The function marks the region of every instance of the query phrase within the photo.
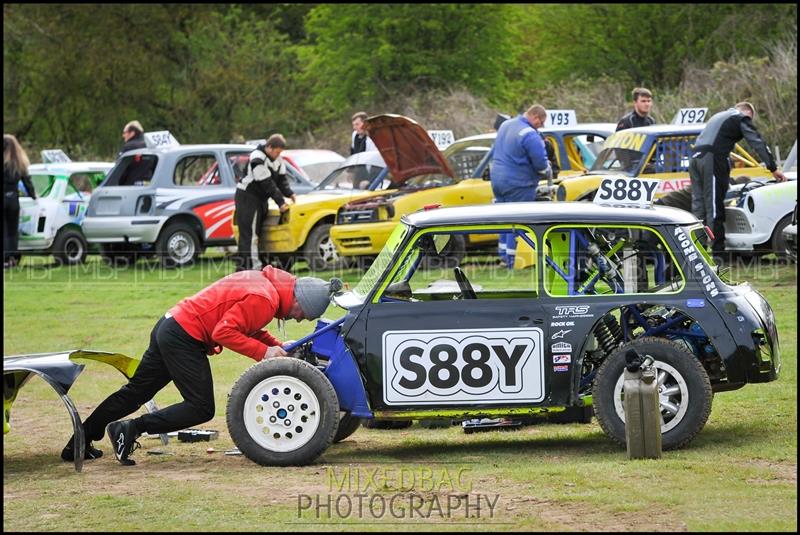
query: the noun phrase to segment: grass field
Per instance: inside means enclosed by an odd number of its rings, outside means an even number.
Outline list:
[[[241,456],[225,456],[221,451],[233,447],[225,422],[226,397],[233,383],[253,361],[227,350],[211,359],[215,380],[216,418],[201,427],[220,431],[218,440],[208,443],[182,443],[172,440],[166,448],[156,439],[143,439],[135,467],[123,467],[114,460],[107,439],[97,445],[107,454],[99,460],[85,462],[82,474],[57,456],[71,434],[71,424],[62,404],[50,387],[36,377],[21,392],[12,410],[12,431],[4,437],[4,531],[165,531],[226,530],[235,531],[378,530],[520,530],[797,531],[797,275],[795,266],[766,261],[735,267],[734,278],[749,281],[769,299],[778,319],[783,366],[779,380],[716,395],[708,424],[686,449],[665,452],[660,460],[632,461],[602,433],[598,424],[541,424],[514,431],[465,435],[459,426],[442,429],[411,428],[391,431],[361,429],[345,441],[328,449],[312,467],[265,469]],[[85,348],[116,351],[140,358],[156,319],[173,304],[233,270],[231,264],[220,257],[207,259],[190,269],[164,272],[143,261],[133,269],[114,271],[91,255],[87,265],[69,268],[50,267],[48,258],[25,258],[22,269],[4,272],[4,355]],[[121,374],[101,364],[90,362],[69,393],[83,417],[124,382]],[[283,339],[296,339],[312,331],[314,324],[291,322],[281,334],[273,323],[269,329]],[[171,384],[155,397],[161,407],[181,399]],[[361,274],[351,270],[342,276],[353,285]],[[330,307],[325,317],[338,318],[343,311]]]

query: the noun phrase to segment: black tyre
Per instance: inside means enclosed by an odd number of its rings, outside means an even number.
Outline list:
[[[654,358],[658,374],[662,421],[662,449],[667,450],[681,448],[690,442],[703,428],[710,414],[713,396],[709,378],[700,361],[680,345],[670,340],[652,337],[644,337],[623,345],[601,364],[594,382],[593,393],[594,412],[602,429],[613,440],[622,445],[626,445],[623,403],[623,372],[625,365],[625,353],[630,348],[636,349],[641,356],[649,355]]]
[[[57,263],[64,265],[76,265],[84,262],[88,253],[88,243],[80,230],[68,227],[60,229],[55,238],[51,251]]]
[[[163,266],[169,268],[190,266],[196,261],[200,253],[201,249],[200,241],[195,232],[189,224],[179,222],[170,224],[162,230],[156,243],[156,250],[161,262]]]
[[[363,422],[364,427],[372,429],[392,430],[409,428],[413,424],[413,420],[382,420],[368,419]]]
[[[777,223],[773,232],[770,244],[771,246],[771,251],[779,258],[787,257],[787,246],[783,234],[784,229],[791,224],[792,214],[785,216]]]
[[[548,421],[555,423],[581,423],[586,424],[591,423],[593,415],[593,406],[586,406],[584,407],[568,407],[563,411],[557,412],[548,417]]]
[[[324,271],[345,268],[349,262],[345,257],[339,255],[330,236],[330,231],[332,224],[324,223],[318,225],[310,232],[305,244],[303,251],[304,256],[309,266],[312,271]]]
[[[357,430],[361,425],[361,418],[353,416],[349,413],[344,413],[340,419],[338,429],[333,441],[335,444],[347,438],[357,431]]]
[[[337,433],[339,424],[338,398],[333,387],[324,374],[315,367],[302,360],[283,357],[263,361],[249,368],[235,383],[228,398],[227,409],[227,423],[230,434],[237,448],[247,457],[260,465],[271,466],[306,465],[311,463],[329,447]]]
[[[136,245],[121,243],[111,243],[100,245],[100,254],[102,259],[107,263],[115,267],[121,268],[126,267],[132,267],[138,259],[139,255]]]

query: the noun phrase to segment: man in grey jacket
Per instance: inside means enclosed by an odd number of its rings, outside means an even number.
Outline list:
[[[711,117],[697,139],[689,166],[692,190],[692,213],[710,227],[713,233],[712,252],[718,259],[722,258],[725,248],[725,214],[724,201],[730,182],[730,154],[737,142],[744,138],[779,182],[787,180],[782,172],[778,170],[770,150],[752,123],[755,112],[753,105],[748,102],[740,102],[733,108],[717,113]]]

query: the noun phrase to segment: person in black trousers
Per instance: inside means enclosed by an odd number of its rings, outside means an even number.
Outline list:
[[[289,197],[293,202],[297,199],[288,182],[285,165],[280,155],[286,147],[286,139],[280,134],[274,134],[263,144],[258,146],[250,155],[247,174],[237,185],[235,196],[235,209],[236,223],[239,230],[238,253],[236,271],[254,269],[258,251],[252,251],[254,238],[257,237],[267,213],[269,199],[272,198],[282,214],[290,208],[284,197]]]
[[[4,226],[4,239],[3,243],[4,263],[4,269],[15,266],[19,262],[18,245],[18,234],[20,210],[18,184],[21,180],[29,196],[36,200],[35,190],[28,174],[29,160],[27,155],[20,145],[15,136],[8,134],[4,134],[4,180],[3,184],[4,202],[3,206]]]

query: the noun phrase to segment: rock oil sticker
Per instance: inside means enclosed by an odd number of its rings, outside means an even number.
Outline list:
[[[388,331],[383,334],[383,400],[389,405],[426,404],[445,405],[481,403],[498,404],[510,402],[538,402],[544,399],[543,331],[539,328],[477,329],[403,331]]]

